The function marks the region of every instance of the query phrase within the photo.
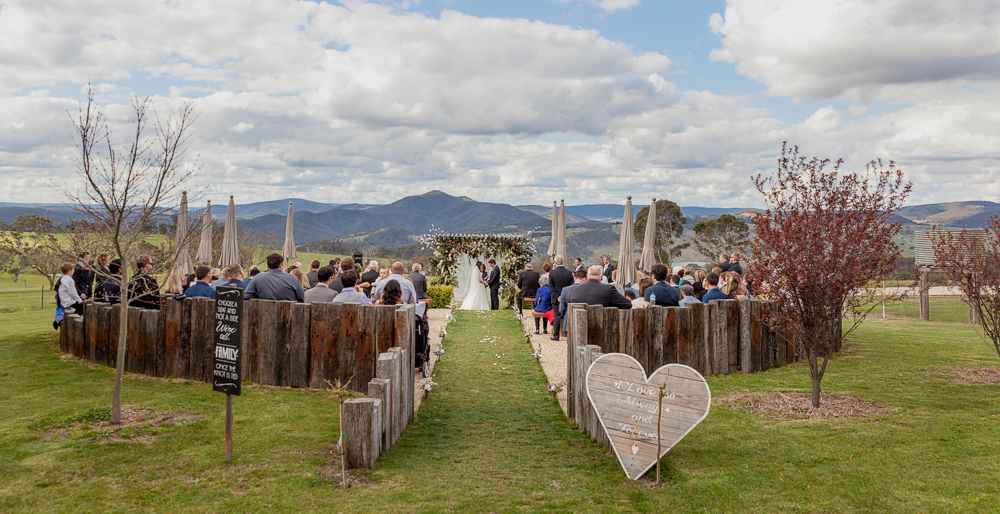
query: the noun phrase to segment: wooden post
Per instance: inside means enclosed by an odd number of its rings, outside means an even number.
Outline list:
[[[390,381],[390,398],[388,403],[383,405],[383,416],[388,418],[388,426],[390,430],[389,444],[386,450],[393,445],[398,440],[399,434],[399,428],[398,417],[400,414],[400,407],[399,409],[401,389],[400,370],[400,362],[399,355],[390,352],[386,352],[379,355],[377,363],[376,374],[377,378],[386,379]]]
[[[568,419],[576,419],[576,410],[579,403],[578,398],[579,391],[576,373],[574,372],[577,353],[575,349],[586,345],[588,334],[588,314],[584,304],[569,304],[567,312],[569,317],[568,324],[569,334],[567,340],[567,382],[565,387],[567,392],[567,405],[566,414]]]
[[[654,370],[665,364],[664,359],[664,340],[663,327],[665,311],[664,307],[656,306],[651,306],[645,309],[647,318],[647,337],[648,345],[647,362],[642,364],[645,370]]]
[[[287,359],[288,366],[283,372],[283,380],[289,387],[304,388],[309,386],[310,344],[310,304],[293,303],[290,305],[288,330],[286,334],[288,348]]]
[[[96,352],[98,333],[100,322],[97,313],[99,305],[92,301],[86,301],[83,305],[84,331],[85,335],[84,358],[94,363],[96,356]]]
[[[582,358],[578,364],[578,377],[582,386],[581,391],[582,416],[580,426],[584,431],[590,434],[593,439],[594,433],[592,430],[592,406],[586,392],[586,374],[592,361],[591,354],[595,351],[599,351],[600,347],[593,345],[586,345],[580,349]]]
[[[969,309],[969,324],[981,324],[981,313],[979,309],[975,307],[971,301],[968,305]]]
[[[375,316],[377,307],[373,306],[354,305],[357,307],[356,314],[357,337],[356,360],[356,376],[355,380],[360,384],[366,384],[371,378],[375,378],[375,364],[378,357],[376,350]],[[386,406],[383,406],[383,411],[387,410]]]
[[[617,353],[624,353],[634,357],[634,337],[633,318],[631,314],[631,310],[616,309],[617,312],[619,328],[618,327],[619,341]]]
[[[403,305],[397,307],[394,313],[394,327],[397,343],[402,350],[402,367],[404,371],[404,376],[402,387],[404,404],[403,409],[403,415],[405,416],[404,427],[413,419],[414,411],[414,387],[416,368],[415,335],[416,309],[415,305]]]
[[[367,397],[380,400],[382,405],[389,405],[391,397],[391,381],[383,378],[376,378],[369,381]],[[391,446],[390,440],[391,434],[391,429],[389,425],[389,416],[383,414],[382,419],[382,427],[381,444],[382,448],[387,449]]]
[[[335,372],[344,384],[351,376],[355,377],[351,384],[350,389],[357,390],[356,382],[363,378],[357,374],[358,363],[359,331],[359,312],[362,306],[357,304],[336,304],[336,308],[340,308],[339,317],[340,332],[338,344],[327,348],[328,354],[332,350],[339,352],[337,358],[339,369]],[[327,369],[330,370],[329,365],[331,361],[327,359]],[[334,310],[335,316],[338,311]]]
[[[608,444],[610,442],[605,432],[602,428],[599,416],[588,398],[588,429],[592,437],[596,442]],[[589,353],[584,373],[584,377],[586,377],[586,372],[589,371],[590,367],[602,354],[601,349],[595,345],[588,345]]]
[[[145,335],[144,339],[145,343],[144,348],[144,373],[148,376],[156,377],[162,376],[162,372],[157,372],[157,358],[158,354],[162,354],[162,340],[159,336],[158,326],[160,314],[158,310],[145,310],[142,314],[142,319]]]
[[[632,321],[633,335],[633,343],[634,353],[630,354],[646,369],[649,362],[650,348],[649,340],[648,336],[649,332],[649,324],[648,320],[649,314],[648,309],[631,309],[630,311],[633,317]]]
[[[604,330],[601,348],[603,353],[617,353],[620,342],[618,315],[619,308],[613,307],[605,307],[603,314],[604,318],[603,325]]]
[[[381,400],[368,398],[345,400],[343,406],[344,439],[343,443],[345,464],[348,469],[363,468],[374,469],[376,461],[381,452],[381,440],[382,414],[383,408]]]
[[[179,321],[177,341],[177,353],[178,359],[176,371],[176,377],[190,378],[192,375],[191,371],[192,347],[192,323],[191,321],[195,302],[194,299],[186,299],[181,302],[181,311]],[[249,375],[249,379],[256,382],[256,375]],[[253,300],[248,304],[253,305]]]
[[[713,374],[727,374],[729,363],[728,332],[728,315],[729,311],[728,300],[713,300],[709,303],[714,306],[714,320],[713,318],[714,334]]]
[[[586,362],[586,358],[585,349],[587,345],[570,348],[575,352],[574,363],[574,368],[572,372],[575,376],[575,386],[576,392],[575,397],[576,409],[575,411],[577,424],[580,429],[586,431],[587,425],[587,410],[589,405],[589,401],[586,392],[585,378]]]
[[[752,344],[751,327],[751,300],[737,300],[739,312],[739,326],[738,347],[740,355],[740,371],[745,374],[755,373],[759,368],[754,370],[752,353],[755,349]],[[757,352],[757,360],[759,363],[759,343],[756,348]]]
[[[226,394],[226,429],[225,427],[226,435],[226,462],[231,462],[233,453],[233,395],[229,394]]]
[[[326,374],[325,365],[326,346],[334,342],[330,329],[330,319],[332,315],[332,309],[335,304],[327,302],[310,303],[310,327],[309,342],[310,374],[308,382],[310,388],[318,389],[326,386],[324,379],[334,380]]]
[[[664,365],[678,362],[678,310],[683,307],[670,306],[662,309],[663,314],[662,335],[663,347],[662,360],[657,367]],[[650,372],[655,371],[652,369],[647,371]]]
[[[690,366],[704,376],[711,373],[706,370],[707,360],[707,353],[705,327],[707,309],[704,303],[695,303],[688,306],[690,313],[690,323],[689,327],[690,341],[691,362]]]
[[[690,366],[695,369],[696,362],[693,357],[691,342],[692,338],[692,326],[693,314],[691,308],[687,307],[682,307],[677,309],[677,358],[676,362],[682,364]]]
[[[929,304],[929,284],[928,282],[929,268],[922,268],[919,270],[920,278],[919,282],[920,306],[920,316],[922,321],[930,321]]]
[[[172,377],[178,376],[178,340],[182,306],[185,300],[173,300],[168,298],[161,301],[160,325],[163,342],[163,376]]]
[[[408,388],[406,387],[407,367],[407,361],[405,349],[398,347],[393,347],[389,349],[389,353],[393,355],[393,359],[396,363],[394,369],[397,374],[392,380],[398,384],[398,394],[395,400],[393,407],[394,416],[393,421],[396,426],[396,440],[394,443],[398,441],[406,427],[409,415],[406,409],[407,400],[406,400]],[[410,391],[410,396],[412,399],[412,391]]]
[[[588,344],[603,347],[604,329],[604,307],[597,305],[587,305],[586,307],[588,314],[587,318],[588,326]]]
[[[740,312],[738,300],[724,300],[728,305],[727,327],[729,364],[727,373],[735,373],[740,371],[740,352],[739,348],[740,340]]]
[[[259,350],[257,370],[257,383],[267,385],[278,385],[278,380],[277,370],[280,363],[279,341],[284,337],[279,338],[278,328],[280,323],[279,302],[268,300],[257,300],[256,312],[259,322],[257,329],[259,340]]]

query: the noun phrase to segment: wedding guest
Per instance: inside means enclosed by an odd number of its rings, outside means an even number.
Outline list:
[[[353,259],[348,257],[340,261],[339,268],[335,268],[335,277],[330,286],[331,288],[339,293],[343,288],[342,275],[348,271],[354,271],[354,264]]]
[[[110,259],[109,253],[102,253],[98,255],[94,272],[95,278],[94,297],[95,301],[106,301],[104,290],[104,283],[107,277],[110,275],[108,266]]]
[[[260,273],[259,266],[254,265],[249,268],[249,274],[243,281],[242,287],[245,289],[250,283],[253,278]]]
[[[390,269],[386,266],[382,266],[379,270],[379,277],[372,286],[373,289],[378,287],[384,280],[388,278],[390,274]]]
[[[612,284],[606,284],[602,283],[602,266],[594,265],[589,268],[587,272],[587,280],[580,284],[576,285],[572,291],[572,297],[571,301],[574,303],[584,303],[590,305],[601,305],[605,307],[616,307],[620,309],[631,309],[632,305],[630,301],[617,291]]]
[[[318,275],[318,271],[320,267],[320,260],[313,260],[310,265],[310,271],[306,273],[310,288],[314,287],[319,282]]]
[[[687,283],[680,285],[680,289],[682,297],[678,304],[681,306],[686,306],[693,303],[702,303],[698,298],[694,296],[694,289],[692,285]]]
[[[140,256],[136,263],[137,273],[129,282],[127,291],[130,305],[148,309],[159,309],[159,301],[156,294],[159,289],[159,286],[156,280],[152,275],[153,263],[148,256]]]
[[[81,299],[85,300],[93,296],[93,290],[94,272],[91,268],[91,258],[89,252],[83,251],[78,254],[78,264],[74,266],[72,276],[76,289],[77,293]]]
[[[568,326],[567,313],[569,304],[574,303],[572,292],[577,285],[587,281],[587,271],[582,269],[573,272],[574,279],[574,283],[564,288],[561,294],[558,307],[559,311],[558,313],[561,320],[561,331],[568,331]]]
[[[561,325],[561,321],[558,316],[560,299],[559,299],[563,288],[572,284],[574,280],[572,273],[564,265],[564,257],[561,255],[555,255],[556,266],[549,274],[549,281],[551,293],[551,302],[555,318],[552,324],[554,331],[551,340],[558,341],[560,335],[559,328]]]
[[[645,307],[643,298],[637,296],[636,292],[630,289],[626,289],[624,292],[624,296],[632,303],[632,308],[634,309],[641,308]]]
[[[114,259],[108,264],[109,273],[108,277],[103,281],[103,285],[106,301],[112,304],[119,304],[121,296],[121,263],[120,259]]]
[[[350,271],[342,274],[343,290],[333,299],[333,303],[350,303],[366,305],[373,305],[370,299],[361,292],[355,289],[358,277],[355,271]]]
[[[387,282],[382,292],[381,298],[375,302],[375,305],[398,305],[402,303],[402,289],[399,282],[391,280]]]
[[[707,275],[705,281],[707,285],[707,290],[702,299],[703,303],[708,303],[713,300],[719,300],[728,299],[728,296],[720,291],[718,287],[719,283],[719,274],[712,272]]]
[[[549,281],[549,277],[546,273],[539,278],[539,287],[536,292],[533,311],[533,317],[535,318],[536,334],[539,334],[539,324],[541,323],[543,329],[543,333],[548,334],[547,329],[549,318],[552,314],[552,306],[550,301],[551,293],[548,285]]]
[[[656,281],[652,286],[646,288],[644,295],[644,300],[647,307],[651,305],[664,306],[676,306],[679,304],[680,296],[679,290],[668,283],[668,268],[662,264],[658,263],[653,265],[651,270]],[[651,299],[655,294],[655,302]]]
[[[75,274],[75,264],[68,262],[62,264],[60,269],[62,274],[57,287],[57,293],[59,298],[60,304],[66,312],[72,311],[79,315],[82,315],[83,298],[78,292],[77,283],[74,279]]]
[[[725,287],[721,288],[722,293],[727,295],[728,298],[733,299],[747,298],[752,299],[747,289],[743,284],[739,274],[732,271],[730,271]]]
[[[213,282],[218,280],[222,278],[221,274],[221,270],[218,268],[211,268],[211,278]]]
[[[681,279],[679,275],[674,274],[670,276],[670,284],[672,287],[679,288]]]
[[[614,279],[613,271],[615,271],[615,266],[611,262],[609,256],[603,256],[602,259],[603,264],[602,275],[602,283],[613,283]]]
[[[371,260],[368,264],[368,268],[361,276],[361,281],[370,285],[363,288],[364,294],[370,296],[372,289],[372,284],[375,284],[380,277],[378,269],[378,262],[375,260]]]
[[[719,262],[718,266],[722,272],[729,271],[730,266],[731,266],[729,258],[729,254],[723,253],[719,257]]]
[[[174,295],[184,293],[185,290],[183,284],[184,274],[180,267],[173,267],[170,271],[164,285],[162,293]]]
[[[327,266],[317,269],[317,284],[304,293],[304,299],[305,303],[332,302],[338,296],[338,292],[329,287],[333,280],[334,268]]]
[[[245,286],[243,285],[244,275],[241,265],[238,263],[233,263],[223,270],[223,275],[227,277],[227,281],[219,286],[232,287],[237,287],[245,290]]]
[[[403,277],[404,267],[402,263],[398,261],[393,263],[390,269],[390,275],[379,282],[372,294],[372,298],[376,300],[380,299],[387,284],[393,281],[398,282],[402,290],[402,303],[409,304],[414,304],[418,303],[415,291],[412,284]]]
[[[294,276],[282,272],[281,267],[283,260],[283,255],[276,253],[271,253],[267,258],[268,271],[256,275],[244,291],[244,298],[248,300],[256,298],[272,300],[284,300],[302,302],[304,298],[304,289],[299,281]]]
[[[728,271],[741,275],[743,275],[744,271],[740,263],[741,254],[737,252],[733,252],[730,257]]]
[[[517,285],[518,291],[516,297],[517,306],[519,314],[523,314],[523,302],[525,298],[534,298],[539,286],[539,281],[540,277],[539,273],[533,270],[531,263],[527,263],[524,270],[519,275]]]
[[[542,274],[539,276],[545,276],[547,277],[550,272],[552,268],[551,264],[547,262],[543,264],[542,269]]]
[[[654,282],[649,278],[644,277],[639,281],[639,285],[638,289],[637,298],[644,299],[645,295],[645,291],[648,287],[652,286]],[[645,304],[642,305],[645,307]]]
[[[574,259],[574,272],[582,270],[586,271],[585,270],[582,259],[578,257]]]
[[[206,266],[198,266],[195,271],[196,282],[186,290],[184,294],[187,298],[202,297],[215,299],[216,295],[216,289],[211,286],[211,270]]]
[[[294,277],[299,281],[303,289],[309,289],[309,282],[304,273],[298,268],[293,268],[291,274]]]
[[[427,280],[423,273],[423,266],[419,263],[413,263],[412,268],[412,273],[407,277],[412,283],[417,294],[418,299],[427,299]]]
[[[694,277],[692,284],[695,296],[700,300],[706,291],[704,284],[704,280],[707,275],[705,271],[700,269],[694,271],[693,277]]]

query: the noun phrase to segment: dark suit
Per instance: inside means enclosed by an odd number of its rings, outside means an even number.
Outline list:
[[[379,277],[379,272],[376,270],[372,270],[370,269],[361,275],[361,281],[362,283],[366,282],[370,284],[374,284]],[[373,287],[368,287],[363,290],[365,295],[370,296]]]
[[[561,265],[556,267],[549,272],[549,287],[551,291],[551,301],[555,315],[553,323],[553,327],[561,327],[561,318],[558,314],[559,310],[559,298],[564,288],[574,283],[573,273]],[[554,340],[558,340],[559,334],[558,329],[553,337]]]
[[[93,294],[92,292],[95,273],[81,265],[77,264],[74,270],[72,277],[75,283],[78,295],[83,296],[85,295],[88,300],[92,298]]]
[[[419,272],[413,272],[408,277],[412,283],[417,295],[417,299],[427,299],[427,281],[425,276]]]
[[[490,290],[491,300],[491,310],[498,310],[499,306],[500,273],[499,266],[494,266],[490,273],[487,280],[487,284]]]
[[[743,275],[743,269],[739,261],[735,261],[737,262],[731,262],[728,267],[727,271],[731,271],[738,274]]]
[[[610,263],[603,269],[603,276],[606,277],[607,281],[609,284],[614,282],[612,275],[613,271],[615,270],[615,266]]]
[[[729,261],[725,260],[726,261],[722,261],[717,265],[721,270],[723,272],[729,271],[731,265]]]
[[[522,311],[524,298],[535,298],[539,285],[540,274],[532,270],[525,270],[520,273],[517,284],[519,291],[516,296],[518,311]]]
[[[588,280],[585,282],[574,286],[572,290],[572,299],[573,303],[584,303],[590,305],[601,305],[605,307],[616,307],[620,309],[631,309],[632,305],[630,300],[618,293],[614,286],[610,284],[603,284],[597,280]]]

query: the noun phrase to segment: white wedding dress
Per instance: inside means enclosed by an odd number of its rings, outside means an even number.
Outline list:
[[[490,310],[489,290],[479,281],[480,273],[478,271],[471,274],[470,279],[469,291],[458,310],[484,311]]]

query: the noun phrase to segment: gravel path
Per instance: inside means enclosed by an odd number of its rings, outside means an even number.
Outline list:
[[[565,338],[555,341],[550,340],[552,333],[552,327],[548,327],[550,333],[535,335],[534,319],[529,311],[525,311],[525,315],[522,319],[522,326],[527,334],[531,339],[531,343],[536,352],[540,352],[539,361],[544,372],[548,378],[549,383],[560,387],[557,397],[560,406],[565,414],[567,407],[567,395],[565,388],[567,377],[566,347],[567,343]]]
[[[433,377],[433,370],[440,357],[435,353],[442,347],[442,331],[450,321],[448,317],[452,314],[452,309],[428,309],[429,335],[429,343],[431,348],[430,365],[430,371],[429,375]],[[414,390],[414,411],[418,410],[422,401],[426,397],[427,391],[427,387],[432,385],[432,378],[424,378],[423,373],[417,372]]]

